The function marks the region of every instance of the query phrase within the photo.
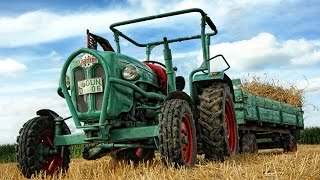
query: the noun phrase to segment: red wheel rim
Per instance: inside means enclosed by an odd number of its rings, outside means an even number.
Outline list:
[[[234,112],[232,107],[232,103],[228,100],[230,99],[226,99],[225,104],[225,117],[227,133],[228,137],[228,141],[230,153],[235,153],[237,149],[237,132],[235,119]]]
[[[47,175],[52,175],[58,170],[62,167],[63,158],[59,155],[50,155],[46,158],[46,162],[42,163],[41,165],[41,169],[46,172]],[[54,147],[53,140],[53,133],[51,132],[45,132],[43,133],[42,133],[39,140],[39,144],[42,144],[48,147],[52,148]]]
[[[141,157],[143,152],[143,148],[138,148],[135,150],[135,154],[139,157]]]
[[[292,141],[291,139],[290,148],[291,152],[293,152],[297,151],[297,145],[294,139]]]
[[[193,146],[194,146],[193,142],[193,138],[191,125],[190,120],[187,114],[184,114],[184,115],[181,122],[180,133],[180,141],[183,158],[186,165],[191,165],[191,164],[193,157],[193,150],[194,152]]]

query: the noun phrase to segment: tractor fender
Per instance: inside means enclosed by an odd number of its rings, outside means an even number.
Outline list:
[[[60,116],[55,112],[49,109],[42,109],[40,110],[39,110],[35,113],[38,115],[42,117],[44,116],[53,117],[51,118],[55,119],[59,117],[62,117]]]
[[[41,117],[51,117],[53,121],[57,118],[61,118],[62,120],[62,117],[60,116],[55,112],[49,109],[41,109],[37,111],[36,114]],[[65,122],[64,120],[61,125],[62,131],[66,133],[64,134],[71,134],[71,132],[69,128]]]
[[[224,79],[223,77],[222,82],[228,83],[226,84],[230,87],[230,91],[232,95],[233,99],[234,103],[235,102],[235,98],[233,85],[232,81],[229,77],[229,75],[228,77],[225,73],[224,75]]]
[[[62,93],[62,88],[59,86],[57,90],[58,95],[63,98],[65,98],[63,92]]]
[[[166,101],[173,99],[179,99],[186,100],[188,102],[194,117],[193,116],[195,123],[197,139],[201,139],[200,136],[200,124],[198,122],[199,116],[199,112],[196,107],[193,101],[189,95],[182,91],[177,91],[169,93],[166,99]]]
[[[193,82],[193,86],[195,86],[198,92],[200,92],[199,90],[209,86],[216,82],[221,82],[225,83],[229,86],[231,94],[232,94],[233,100],[234,101],[235,101],[234,90],[232,81],[229,77],[229,76],[223,73],[223,74],[220,75],[222,76],[211,77],[211,78],[206,80],[198,81]]]

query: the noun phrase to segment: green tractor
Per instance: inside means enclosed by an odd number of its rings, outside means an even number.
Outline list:
[[[166,164],[190,167],[196,163],[197,154],[204,154],[206,159],[215,160],[222,160],[227,156],[238,152],[238,133],[234,110],[233,86],[231,81],[224,71],[230,67],[222,55],[218,55],[211,58],[209,50],[210,38],[218,33],[214,24],[204,11],[200,9],[193,8],[116,23],[109,26],[115,36],[116,52],[107,40],[87,31],[87,48],[82,48],[74,52],[66,59],[61,72],[58,94],[66,100],[71,116],[66,118],[60,116],[52,110],[44,109],[37,111],[37,116],[24,124],[19,133],[16,149],[18,166],[24,176],[28,178],[41,171],[51,175],[61,171],[65,172],[69,169],[71,146],[80,144],[84,146],[82,154],[84,159],[93,160],[109,154],[115,159],[136,162],[152,160],[157,149],[160,153],[161,160]],[[201,34],[192,36],[173,39],[164,38],[159,41],[144,44],[137,42],[116,28],[119,26],[178,15],[198,12],[201,16]],[[203,64],[191,72],[188,78],[189,88],[189,95],[183,91],[185,84],[185,79],[181,76],[176,76],[177,69],[173,66],[171,51],[169,47],[170,43],[185,41],[200,38],[202,46]],[[146,48],[146,61],[142,62],[121,53],[119,37],[123,38],[137,46]],[[165,64],[150,60],[150,55],[153,48],[163,44],[163,56]],[[223,59],[228,68],[219,72],[210,72],[210,64],[217,58]],[[82,129],[81,133],[71,134],[65,121],[72,118],[77,129]],[[207,24],[213,32],[205,33]],[[96,50],[99,44],[102,50]]]

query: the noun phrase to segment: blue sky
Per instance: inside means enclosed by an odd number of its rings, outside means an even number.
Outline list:
[[[36,109],[45,108],[53,109],[63,116],[69,115],[65,102],[56,93],[60,70],[64,61],[71,52],[86,45],[86,29],[90,29],[94,33],[104,36],[114,45],[109,25],[119,21],[172,11],[196,7],[205,10],[216,25],[220,33],[212,39],[211,55],[223,53],[232,67],[227,73],[233,78],[251,76],[260,76],[264,79],[279,79],[279,85],[287,87],[293,85],[305,90],[304,110],[305,126],[319,126],[320,89],[320,22],[318,17],[320,13],[320,2],[316,0],[239,0],[235,1],[211,0],[161,0],[153,1],[149,0],[61,1],[22,1],[12,0],[0,2],[0,110],[0,144],[7,143],[13,143],[20,127],[29,119],[35,116]],[[183,35],[193,35],[199,32],[199,16],[184,16],[180,18],[171,18],[166,21],[157,21],[124,28],[122,30],[130,34],[135,39],[146,42],[150,40],[160,40],[163,36],[176,37]],[[200,64],[201,60],[200,46],[199,41],[190,41],[186,43],[171,45],[175,64],[178,68],[178,74],[186,76],[194,67]],[[143,60],[144,49],[135,48],[122,40],[123,53]],[[162,48],[156,48],[152,59],[161,61]]]

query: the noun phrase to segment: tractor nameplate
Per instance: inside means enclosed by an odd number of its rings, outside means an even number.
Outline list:
[[[78,62],[78,66],[85,67],[83,68],[88,68],[94,64],[99,62],[98,61],[94,56],[93,56],[89,54],[84,54],[80,60]]]
[[[91,79],[86,79],[78,82],[78,95],[83,95],[87,94],[103,92],[103,87],[102,78],[93,78]]]

